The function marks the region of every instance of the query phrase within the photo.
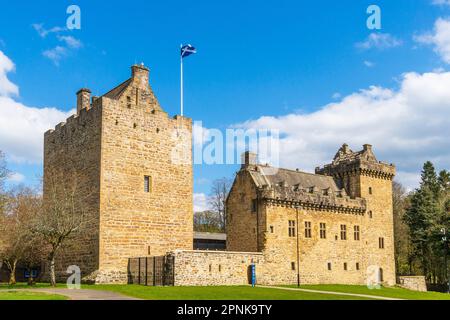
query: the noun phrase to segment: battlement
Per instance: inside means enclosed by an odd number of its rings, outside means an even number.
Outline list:
[[[270,203],[292,207],[300,207],[318,210],[329,210],[341,212],[348,212],[362,214],[366,211],[366,200],[361,198],[352,198],[347,195],[344,189],[335,191],[330,189],[326,189],[320,190],[314,187],[308,188],[302,188],[297,186],[281,185],[280,185],[269,188],[267,186],[260,189],[260,194],[262,198]]]
[[[386,163],[377,160],[372,150],[372,145],[365,145],[362,151],[354,152],[349,149],[347,144],[344,144],[339,150],[332,163],[316,168],[314,173],[318,174],[336,177],[341,177],[350,174],[359,174],[384,179],[391,180],[395,177],[396,170],[395,165]]]

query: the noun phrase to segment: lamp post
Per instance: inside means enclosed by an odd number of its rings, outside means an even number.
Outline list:
[[[444,264],[445,268],[444,275],[447,282],[447,293],[450,293],[450,280],[448,274],[448,239],[447,232],[446,228],[442,228],[441,231],[442,235],[443,235],[442,239],[444,246]]]
[[[299,206],[297,205],[295,205],[296,213],[296,245],[297,263],[297,286],[300,287],[300,279],[299,262],[300,258],[299,257]]]

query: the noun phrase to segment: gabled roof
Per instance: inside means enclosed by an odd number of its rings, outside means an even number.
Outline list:
[[[116,87],[111,90],[102,96],[112,99],[116,99],[115,100],[119,99],[123,92],[125,91],[132,81],[132,78],[130,78]]]
[[[254,168],[257,170],[251,170],[250,173],[255,183],[259,187],[266,186],[270,188],[282,185],[291,186],[302,189],[308,189],[314,187],[318,190],[328,190],[335,192],[339,191],[339,189],[332,177],[328,176],[309,173],[304,172],[258,165]]]

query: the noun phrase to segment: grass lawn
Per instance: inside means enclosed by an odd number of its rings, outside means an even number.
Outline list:
[[[366,286],[350,285],[304,285],[300,288],[307,289],[320,290],[327,291],[340,292],[362,294],[387,297],[394,298],[406,299],[411,300],[450,300],[450,294],[441,293],[433,292],[421,292],[413,291],[397,287],[382,287],[379,289],[370,289]],[[296,288],[296,286],[287,286],[289,287]]]
[[[50,294],[38,293],[22,290],[18,291],[2,290],[0,292],[0,300],[66,300],[67,298],[63,296],[59,295]]]
[[[9,284],[5,283],[0,283],[0,293],[2,290],[15,289],[23,289],[42,288],[51,288],[50,284],[48,283],[37,283],[30,287],[27,283],[18,283],[14,285],[10,286]],[[57,287],[60,288],[65,288],[66,286],[67,285],[60,283],[62,284],[57,284]]]
[[[136,285],[82,285],[83,289],[111,291],[125,295],[148,300],[365,300],[364,298],[356,297],[292,291],[260,287],[252,288],[248,286],[186,287],[148,287]],[[450,300],[450,294],[446,294],[433,292],[418,292],[396,287],[386,287],[371,290],[365,286],[349,285],[305,285],[300,288],[317,290],[370,295],[413,300]],[[53,295],[49,296],[44,294],[27,291],[30,287],[23,283],[19,283],[14,286],[9,286],[6,284],[0,284],[0,300],[27,300],[64,299],[64,297]],[[50,284],[39,283],[32,288],[50,288]],[[21,293],[11,292],[11,289],[22,289]],[[58,287],[64,288],[66,284],[59,284]],[[287,286],[289,287],[296,288],[296,286]]]
[[[363,300],[365,299],[355,297],[299,292],[259,287],[255,288],[247,286],[237,286],[227,287],[223,286],[207,287],[148,287],[136,285],[95,285],[90,286],[86,285],[82,289],[89,289],[113,291],[125,295],[148,300],[356,300],[354,299]]]

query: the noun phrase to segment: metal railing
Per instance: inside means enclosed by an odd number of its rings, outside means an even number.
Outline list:
[[[160,256],[157,257],[130,258],[128,264],[128,283],[149,286],[174,286],[174,257],[170,256]]]

